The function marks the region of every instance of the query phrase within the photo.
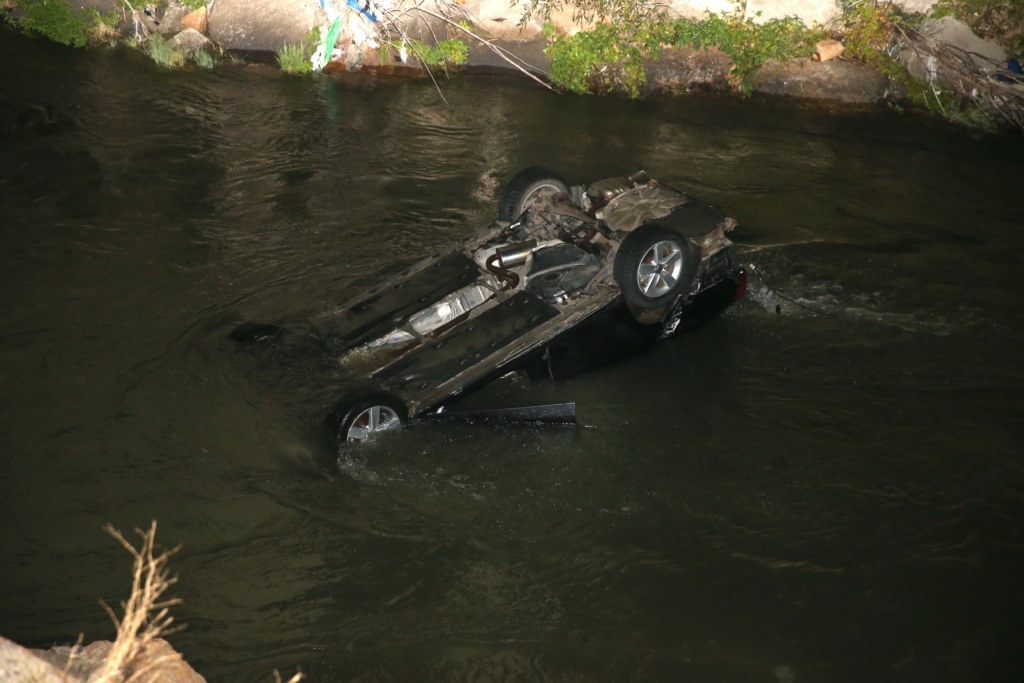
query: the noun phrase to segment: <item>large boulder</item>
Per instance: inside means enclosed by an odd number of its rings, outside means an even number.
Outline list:
[[[894,0],[893,4],[908,13],[924,14],[928,14],[939,0]]]
[[[891,88],[886,76],[866,66],[842,60],[819,62],[807,60],[782,63],[772,61],[763,66],[756,76],[753,91],[760,94],[779,95],[810,100],[825,100],[853,104],[869,104],[883,101]]]
[[[34,683],[64,683],[65,679],[61,671],[45,660],[35,655],[32,651],[4,638],[0,637],[0,680],[19,683],[23,681],[30,681]]]
[[[481,72],[506,72],[520,68],[524,71],[543,78],[547,77],[552,60],[544,53],[547,42],[542,39],[519,41],[496,39],[488,45],[477,43],[471,45],[467,58],[466,67],[471,70]]]
[[[983,39],[975,34],[968,25],[950,16],[946,16],[939,19],[925,19],[917,31],[928,41],[949,47],[970,59],[976,69],[983,72],[990,72],[1006,66],[1007,53],[1000,45]],[[934,82],[934,74],[931,69],[926,68],[922,70],[908,64],[908,68],[914,76]]]
[[[175,47],[190,52],[209,49],[212,45],[211,41],[204,35],[195,29],[190,28],[186,28],[171,38],[170,43]]]
[[[56,646],[48,650],[30,650],[0,636],[0,680],[15,683],[88,683],[100,674],[113,645],[110,641],[98,641],[84,647]],[[146,671],[144,680],[165,683],[207,683],[164,639],[156,639],[149,642],[137,658],[124,673],[127,679],[137,672]]]
[[[285,44],[302,44],[313,29],[325,21],[324,11],[308,0],[217,0],[209,11],[208,22],[208,36],[227,50],[277,52]]]
[[[646,83],[642,90],[646,94],[663,94],[674,95],[697,91],[729,89],[728,75],[733,63],[728,55],[716,48],[698,50],[689,48],[678,49],[666,48],[658,58],[645,65]]]
[[[456,4],[440,3],[436,0],[418,0],[414,3],[399,2],[399,8],[386,14],[384,18],[385,23],[394,23],[405,37],[422,42],[428,45],[434,45],[443,40],[447,39],[451,26],[449,22],[461,18],[453,14],[461,8]],[[336,6],[341,5],[341,2],[336,2]]]
[[[834,0],[746,0],[745,16],[759,23],[764,23],[770,20],[791,17],[798,17],[806,26],[827,25],[841,15],[841,9],[838,2]]]
[[[737,11],[737,6],[735,0],[671,0],[667,5],[670,15],[680,16],[690,19],[699,21],[709,15],[729,14]]]
[[[547,18],[536,14],[523,21],[531,3],[525,0],[466,0],[457,7],[463,18],[481,31],[488,38],[504,39],[516,41],[535,39],[541,35],[545,21],[550,21],[557,32],[571,35],[593,23],[574,19],[572,11],[563,7],[553,9]]]

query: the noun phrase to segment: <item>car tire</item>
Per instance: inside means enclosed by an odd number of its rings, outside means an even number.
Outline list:
[[[641,309],[654,309],[665,305],[687,290],[693,282],[699,265],[699,250],[687,239],[674,230],[655,224],[647,224],[634,229],[623,241],[616,256],[614,267],[614,275],[627,302]]]
[[[326,418],[327,426],[338,448],[372,440],[378,433],[401,427],[408,422],[408,412],[404,402],[390,395],[382,393],[371,393],[353,396],[338,401]]]
[[[538,194],[543,192],[562,193],[569,194],[569,188],[563,178],[556,173],[543,167],[529,167],[519,172],[508,182],[503,191],[498,205],[498,219],[507,222],[515,221],[522,214],[526,207]]]

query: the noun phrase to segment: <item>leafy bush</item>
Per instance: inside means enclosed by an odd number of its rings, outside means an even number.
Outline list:
[[[590,31],[583,31],[571,36],[561,36],[556,34],[552,25],[548,22],[545,26],[545,35],[551,41],[545,51],[552,60],[550,75],[555,84],[571,92],[587,92],[593,87],[610,89],[619,86],[633,96],[639,95],[639,90],[645,79],[643,58],[647,51],[624,26],[604,23],[598,24]]]
[[[106,27],[113,26],[116,22],[116,12],[102,17],[94,7],[86,8],[80,16],[63,0],[21,0],[20,4],[25,13],[20,25],[27,31],[41,35],[51,40],[71,47],[80,48],[87,46],[94,37]]]
[[[408,42],[412,52],[425,66],[457,65],[465,63],[468,56],[468,46],[463,42],[457,39],[449,39],[438,42],[436,46],[432,47],[420,41],[410,39]]]
[[[813,55],[815,42],[825,37],[824,31],[807,29],[798,18],[774,19],[760,25],[738,13],[710,16],[700,21],[683,18],[668,20],[663,18],[648,24],[599,23],[592,29],[568,37],[556,35],[550,24],[546,25],[546,35],[551,42],[545,52],[552,58],[551,76],[554,83],[570,91],[583,92],[593,87],[604,88],[619,87],[636,97],[645,81],[644,59],[656,56],[663,46],[703,48],[717,47],[730,56],[733,63],[731,76],[738,89],[749,91],[752,78],[763,64],[770,59],[785,60]]]
[[[731,73],[734,83],[743,91],[749,90],[753,76],[765,62],[772,60],[785,61],[797,58],[809,58],[814,54],[815,44],[827,36],[822,29],[809,30],[798,17],[790,17],[770,20],[762,24],[756,23],[752,17],[744,18],[739,11],[730,14],[710,15],[699,22],[683,18],[664,23],[657,34],[660,41],[678,47],[688,46],[699,49],[714,46],[729,55],[734,66]]]

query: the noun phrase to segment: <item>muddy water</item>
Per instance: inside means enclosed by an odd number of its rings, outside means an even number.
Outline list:
[[[1024,664],[1022,405],[1021,139],[975,136],[930,120],[884,112],[827,113],[770,102],[712,99],[625,101],[555,96],[521,81],[442,79],[443,101],[430,83],[285,77],[268,68],[227,64],[209,72],[164,73],[136,54],[71,51],[0,33],[0,488],[0,634],[30,646],[112,637],[113,629],[98,602],[125,599],[130,558],[101,528],[108,522],[126,531],[158,519],[161,542],[184,545],[172,562],[183,630],[171,640],[210,681],[265,681],[300,668],[314,681],[1017,681]],[[229,346],[223,336],[242,319],[304,322],[384,275],[493,218],[500,184],[520,167],[547,164],[575,182],[642,168],[724,207],[742,223],[735,240],[752,273],[749,296],[716,323],[632,360],[556,384],[505,378],[471,399],[483,405],[575,400],[581,423],[575,428],[414,425],[358,457],[337,457],[325,447],[318,423],[330,394],[296,357],[285,372]]]

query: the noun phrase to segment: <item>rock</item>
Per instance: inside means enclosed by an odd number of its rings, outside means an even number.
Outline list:
[[[970,56],[976,68],[983,71],[994,71],[1007,63],[1007,52],[997,44],[984,40],[973,33],[969,26],[950,16],[946,16],[939,19],[927,19],[920,24],[919,32],[930,39],[957,49]]]
[[[527,7],[526,3],[520,1],[510,2],[506,0],[467,0],[457,8],[465,19],[489,38],[509,40],[527,40],[538,37],[541,31],[541,24],[532,21],[520,27],[519,22]]]
[[[0,637],[0,680],[29,681],[36,683],[87,683],[98,675],[108,656],[113,645],[111,641],[98,641],[84,647],[56,646],[48,650],[28,650]],[[126,673],[125,678],[130,678],[133,673],[146,670],[147,674],[143,680],[165,683],[207,683],[164,639],[154,639],[133,663]],[[9,645],[21,651],[22,662],[28,661],[25,656],[33,658],[44,666],[42,678],[8,678],[1,675],[5,673],[3,655]],[[45,677],[45,671],[52,671],[57,678],[52,679]],[[67,678],[62,675],[66,670]]]
[[[829,39],[821,41],[816,44],[816,54],[815,52],[816,61],[828,61],[842,55],[845,49],[842,43],[836,40]]]
[[[645,68],[647,82],[643,89],[644,94],[681,94],[695,90],[730,89],[728,75],[732,65],[729,56],[716,48],[698,50],[687,48],[679,49],[665,48],[659,58],[648,63]]]
[[[190,11],[183,6],[178,4],[174,4],[167,7],[159,17],[159,23],[156,27],[157,32],[163,35],[169,35],[177,33],[182,29],[184,16]]]
[[[850,62],[833,60],[824,62],[804,61],[782,63],[769,61],[755,77],[754,92],[759,94],[787,96],[812,100],[828,100],[854,104],[876,103],[885,99],[889,89],[888,77],[868,67]]]
[[[668,13],[672,16],[679,16],[695,20],[702,20],[709,14],[728,14],[736,11],[737,7],[734,0],[671,0],[668,5]]]
[[[435,0],[420,0],[414,4],[410,4],[401,11],[390,13],[403,35],[431,46],[435,45],[448,37],[449,23],[441,17],[451,16],[452,12],[464,8],[453,3],[451,8],[447,5],[442,6]]]
[[[542,39],[524,41],[518,41],[497,39],[491,42],[494,48],[505,51],[514,56],[514,62],[531,73],[546,76],[550,68],[551,60],[544,52],[547,43]],[[471,46],[467,57],[466,66],[468,70],[487,72],[493,72],[498,71],[508,73],[514,66],[488,46],[480,43]]]
[[[192,51],[203,50],[212,47],[212,42],[204,35],[197,30],[191,28],[187,28],[171,38],[170,43],[176,47],[188,51]]]
[[[46,661],[36,656],[32,651],[22,647],[0,636],[0,680],[18,683],[23,681],[37,683],[66,683],[62,671]]]
[[[277,52],[285,43],[300,44],[304,42],[312,29],[325,21],[324,12],[306,0],[216,0],[208,15],[208,36],[228,50]]]
[[[838,3],[833,0],[746,0],[745,16],[752,19],[758,23],[765,23],[770,20],[794,16],[800,18],[807,26],[820,25],[826,25],[841,15],[841,9]]]
[[[182,27],[188,29],[192,29],[203,34],[207,33],[208,21],[208,11],[206,6],[204,6],[187,14],[182,20]]]
[[[524,22],[521,21],[529,8],[529,2],[522,0],[468,0],[458,8],[467,21],[478,28],[485,37],[504,40],[531,40],[541,35],[545,19],[538,15]],[[558,33],[571,35],[593,26],[594,22],[574,21],[571,10],[563,8],[554,8],[547,19]]]
[[[930,12],[938,0],[894,0],[893,4],[899,7],[904,11],[908,13],[926,14]]]

